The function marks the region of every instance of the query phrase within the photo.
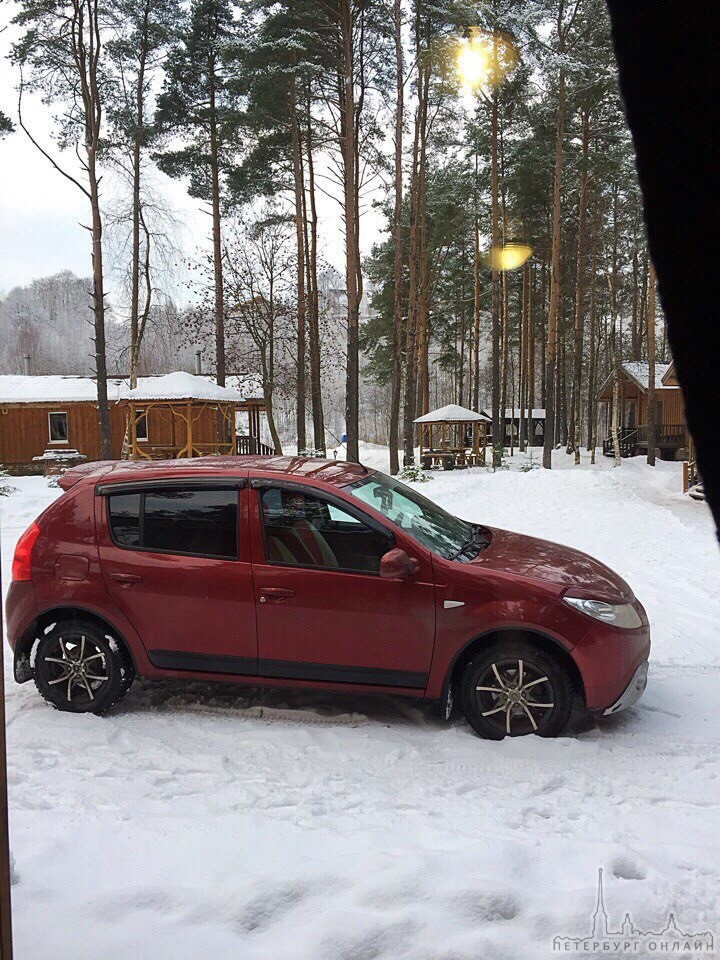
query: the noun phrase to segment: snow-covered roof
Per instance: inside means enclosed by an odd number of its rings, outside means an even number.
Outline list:
[[[620,361],[619,368],[641,391],[646,392],[649,387],[649,365],[647,361]],[[665,363],[655,363],[655,387],[656,391],[679,389],[676,385],[661,382],[672,365]],[[598,397],[606,391],[613,379],[612,371],[599,388],[597,393]],[[608,402],[606,397],[602,402]]]
[[[505,419],[519,419],[521,415],[521,411],[520,408],[506,408],[505,413]],[[544,408],[533,408],[530,412],[530,419],[545,419],[546,415],[546,412]],[[527,407],[524,411],[524,414],[527,418],[528,412]]]
[[[488,422],[490,418],[484,414],[476,412],[455,404],[450,404],[426,414],[416,419],[414,423],[439,423],[468,422],[483,421]]]
[[[620,366],[623,371],[643,390],[649,389],[649,365],[647,361],[623,361]],[[661,363],[655,363],[655,375],[656,389],[661,387],[661,381],[671,364]]]
[[[109,378],[108,383],[108,395],[111,403],[123,399],[152,400],[169,399],[194,399],[239,402],[245,399],[262,399],[262,391],[257,381],[250,377],[228,377],[228,387],[220,387],[210,378],[180,371],[162,376],[139,377],[136,389],[130,392],[128,380],[124,378]],[[56,403],[97,402],[97,385],[94,377],[53,375],[41,376],[0,375],[0,404],[33,403]]]
[[[56,403],[97,401],[97,387],[94,378],[75,376],[38,376],[0,375],[0,403],[38,403],[49,401]],[[108,391],[117,390],[118,381],[108,381]]]
[[[191,399],[226,402],[241,402],[244,398],[238,391],[228,386],[222,387],[206,377],[198,376],[182,371],[178,371],[163,376],[139,378],[137,387],[131,390],[125,383],[118,391],[118,398],[130,400],[180,400]]]

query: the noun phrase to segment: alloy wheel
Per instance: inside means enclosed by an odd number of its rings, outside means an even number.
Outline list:
[[[555,707],[555,694],[549,677],[539,668],[525,659],[516,658],[493,661],[478,679],[476,687],[476,696],[480,714],[502,735],[520,736],[541,731]]]
[[[68,703],[89,703],[94,701],[102,691],[109,678],[108,666],[105,653],[84,634],[77,636],[59,636],[56,642],[43,656],[43,661],[46,666],[48,687],[59,687]]]

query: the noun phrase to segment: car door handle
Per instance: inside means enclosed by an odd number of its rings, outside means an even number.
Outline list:
[[[111,573],[109,578],[123,586],[129,586],[141,582],[143,578],[140,575],[128,573]]]
[[[295,596],[295,592],[292,588],[272,587],[264,588],[260,591],[260,603],[269,602],[267,601],[278,603]]]

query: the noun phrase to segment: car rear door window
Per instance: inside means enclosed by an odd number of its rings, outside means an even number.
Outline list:
[[[137,493],[115,495],[109,498],[109,512],[111,527],[114,539],[119,546],[136,548],[140,546],[140,516],[141,494]]]
[[[108,510],[113,538],[118,546],[145,550],[149,552],[166,552],[226,559],[238,559],[238,492],[236,488],[214,489],[196,489],[165,489],[109,496]]]

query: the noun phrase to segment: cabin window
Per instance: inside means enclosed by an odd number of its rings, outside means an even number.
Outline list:
[[[148,442],[148,435],[147,412],[143,409],[136,409],[136,438],[138,442]]]
[[[48,414],[49,440],[50,443],[68,443],[68,425],[66,412],[52,412]]]

